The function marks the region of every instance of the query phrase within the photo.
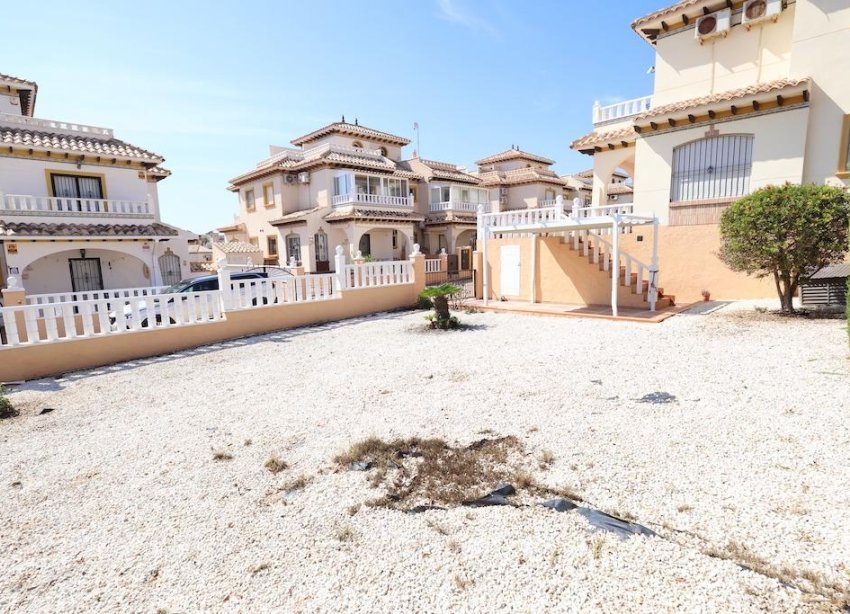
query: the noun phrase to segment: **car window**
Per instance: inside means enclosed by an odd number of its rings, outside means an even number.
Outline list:
[[[215,279],[207,280],[200,282],[196,284],[192,291],[195,292],[202,292],[209,291],[218,290],[218,280],[216,277]]]

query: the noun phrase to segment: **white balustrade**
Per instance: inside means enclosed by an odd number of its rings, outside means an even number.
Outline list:
[[[458,201],[444,201],[442,202],[434,202],[430,203],[430,212],[456,211],[471,212],[476,212],[479,203],[475,203]]]
[[[104,300],[125,299],[157,295],[162,293],[169,286],[159,286],[157,287],[144,287],[74,292],[35,294],[26,296],[26,304],[31,305],[40,305],[53,303],[95,300]]]
[[[290,303],[316,301],[340,298],[334,283],[334,273],[294,276],[287,276],[275,278],[266,278],[231,280],[230,288],[231,292],[229,305],[231,309],[245,309]]]
[[[615,214],[627,215],[632,213],[633,209],[633,204],[623,204],[621,205],[613,205],[594,207],[578,207],[572,209],[571,217],[580,219],[584,218],[606,216],[611,216]]]
[[[155,295],[33,304],[0,308],[6,336],[5,346],[16,346],[125,333],[129,331],[151,330],[223,320],[220,292],[216,291],[206,292],[161,294]],[[20,335],[18,322],[23,323],[24,337]]]
[[[337,207],[360,203],[374,205],[396,207],[413,207],[413,199],[409,196],[392,196],[380,194],[352,193],[347,194],[337,195],[332,197],[332,206]]]
[[[384,261],[359,264],[346,265],[344,278],[347,289],[352,289],[413,283],[414,276],[411,261]]]
[[[46,216],[58,215],[63,216],[85,216],[93,214],[100,216],[119,216],[154,217],[149,204],[145,201],[41,196],[10,194],[4,194],[0,199],[0,212],[7,214],[42,214]]]
[[[645,96],[604,106],[596,102],[593,107],[593,123],[598,124],[630,117],[644,112],[650,109],[652,104],[652,96]]]
[[[4,113],[0,113],[0,125],[11,125],[22,126],[36,130],[47,130],[51,132],[57,132],[86,135],[110,138],[114,137],[112,129],[88,125],[24,116],[10,114]]]
[[[441,270],[441,259],[425,259],[425,274],[434,273],[439,273]]]

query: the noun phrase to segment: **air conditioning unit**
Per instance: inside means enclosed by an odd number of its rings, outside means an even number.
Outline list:
[[[695,24],[695,38],[702,42],[713,38],[727,36],[731,25],[731,9],[724,9],[704,16],[698,19]]]
[[[298,183],[303,184],[308,184],[310,180],[310,176],[308,172],[300,172],[297,176]]]
[[[743,4],[742,19],[742,24],[748,29],[757,24],[768,21],[776,21],[782,11],[782,0],[748,0]]]
[[[285,175],[285,183],[288,184],[295,184],[297,181],[297,176],[295,175],[294,175],[289,174]]]

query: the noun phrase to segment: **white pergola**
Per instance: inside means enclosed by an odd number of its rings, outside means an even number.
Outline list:
[[[625,206],[581,207],[579,199],[575,199],[570,214],[564,213],[563,198],[558,196],[555,207],[487,214],[483,212],[483,207],[479,207],[478,222],[479,236],[482,246],[484,268],[483,275],[483,298],[485,306],[489,303],[490,276],[488,257],[488,240],[492,235],[505,234],[522,234],[536,236],[543,234],[553,234],[611,229],[611,253],[612,267],[611,296],[612,314],[616,317],[618,313],[619,270],[620,252],[619,238],[622,228],[651,225],[653,229],[652,259],[647,268],[649,275],[649,286],[648,299],[650,311],[655,311],[657,295],[658,253],[658,217],[640,216],[622,212]],[[536,301],[537,240],[532,245],[531,288],[531,303]]]

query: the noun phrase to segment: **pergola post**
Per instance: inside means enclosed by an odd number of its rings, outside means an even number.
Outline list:
[[[489,301],[489,280],[488,243],[488,228],[485,222],[483,205],[479,204],[477,208],[477,213],[478,237],[482,244],[482,265],[483,269],[482,276],[482,287],[484,306],[488,305]]]
[[[530,303],[536,303],[536,289],[537,267],[538,234],[534,233],[531,233],[532,248],[531,251],[531,273],[530,278],[531,282],[530,295]]]
[[[613,216],[612,229],[613,233],[612,240],[612,262],[610,265],[612,284],[611,289],[612,315],[618,317],[618,297],[620,269],[619,264],[619,221],[620,215],[616,213]]]
[[[651,312],[656,311],[658,275],[658,264],[659,220],[653,213],[653,239],[652,258],[650,266],[649,302]]]

